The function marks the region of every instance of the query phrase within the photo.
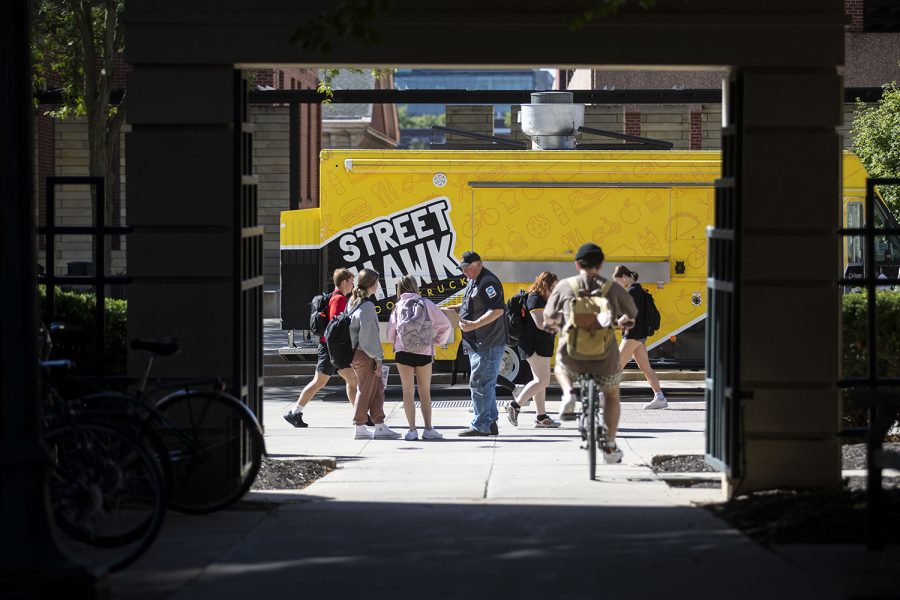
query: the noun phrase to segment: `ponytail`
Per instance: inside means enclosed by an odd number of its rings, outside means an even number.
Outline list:
[[[615,268],[613,276],[614,278],[621,277],[630,277],[636,282],[639,277],[638,273],[629,269],[624,265],[619,265]]]
[[[348,304],[347,310],[351,311],[368,298],[367,290],[378,282],[380,276],[377,271],[365,268],[358,273],[356,284],[353,289]]]

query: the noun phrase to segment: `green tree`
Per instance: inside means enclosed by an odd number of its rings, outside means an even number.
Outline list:
[[[117,60],[124,48],[123,24],[120,17],[124,7],[124,0],[32,0],[32,60],[34,71],[33,81],[36,89],[59,89],[63,95],[63,103],[49,114],[59,118],[86,117],[88,132],[89,162],[89,175],[104,178],[105,215],[111,218],[114,175],[113,154],[125,116],[124,103],[116,106],[111,103],[110,97],[117,70]],[[111,239],[107,237],[106,264],[110,264]]]
[[[853,123],[852,132],[853,143],[852,150],[860,159],[871,177],[900,177],[900,87],[894,82],[884,86],[882,98],[874,105],[869,106],[857,99],[857,109]],[[900,217],[900,187],[883,187],[880,191],[888,206],[896,217]]]
[[[402,129],[429,129],[434,125],[445,125],[446,121],[445,115],[432,115],[428,114],[418,115],[409,115],[407,106],[397,106],[398,118],[399,124]]]

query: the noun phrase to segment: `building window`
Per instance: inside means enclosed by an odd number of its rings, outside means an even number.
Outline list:
[[[895,0],[864,0],[863,9],[863,32],[900,32],[900,4]]]

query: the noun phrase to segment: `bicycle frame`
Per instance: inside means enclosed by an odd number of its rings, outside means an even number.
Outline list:
[[[589,462],[589,476],[592,481],[596,478],[596,455],[598,447],[602,446],[606,443],[607,437],[606,427],[602,423],[601,415],[604,404],[604,397],[594,376],[590,374],[580,374],[577,380],[580,386],[582,407],[578,426],[582,439],[582,448],[588,450]]]

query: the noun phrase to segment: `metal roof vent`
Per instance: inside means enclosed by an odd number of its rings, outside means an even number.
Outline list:
[[[584,104],[573,104],[573,94],[569,92],[537,92],[531,94],[531,104],[523,104],[518,115],[518,120],[524,133],[532,139],[532,150],[570,150],[576,148],[576,134],[584,122]]]

